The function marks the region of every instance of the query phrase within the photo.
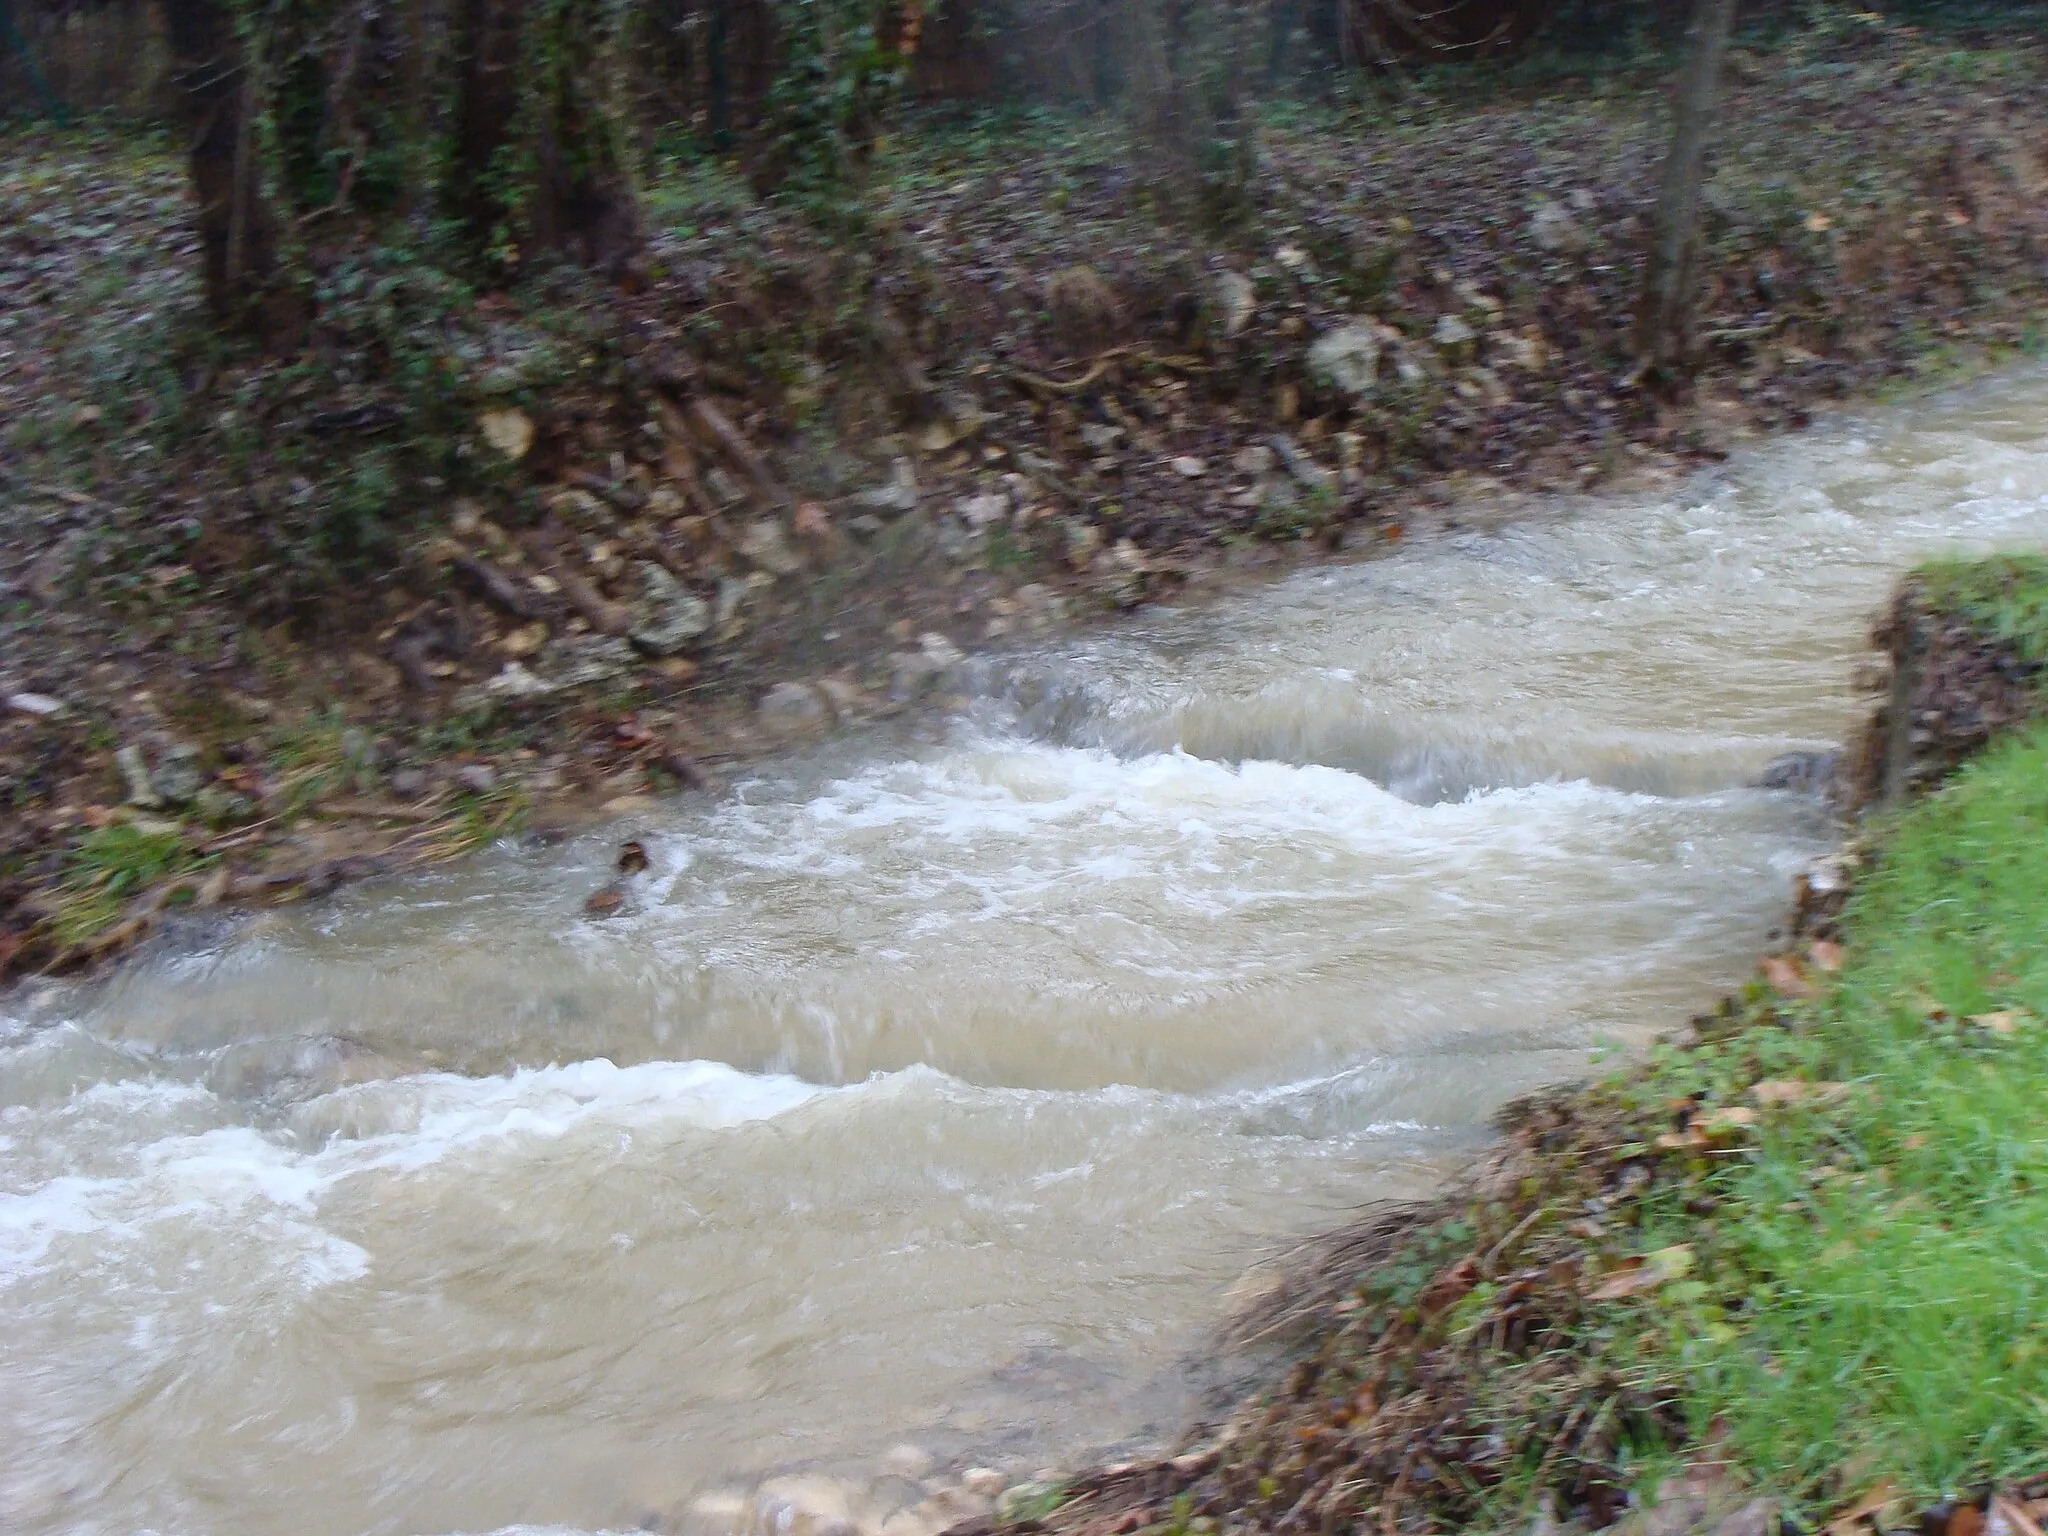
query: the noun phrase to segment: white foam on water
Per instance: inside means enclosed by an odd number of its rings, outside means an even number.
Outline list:
[[[711,1062],[657,1062],[622,1068],[600,1059],[479,1079],[441,1073],[356,1085],[301,1104],[284,1131],[232,1123],[147,1140],[148,1128],[199,1109],[226,1119],[238,1112],[200,1085],[156,1079],[95,1084],[57,1105],[7,1111],[17,1139],[43,1140],[112,1109],[102,1134],[129,1138],[99,1146],[115,1170],[89,1177],[64,1172],[39,1179],[16,1158],[0,1166],[9,1190],[0,1196],[0,1286],[45,1272],[51,1262],[76,1263],[63,1238],[87,1239],[103,1266],[168,1223],[223,1230],[259,1222],[276,1270],[291,1270],[309,1288],[357,1279],[369,1271],[369,1255],[318,1225],[320,1200],[344,1181],[375,1173],[400,1176],[482,1155],[513,1163],[583,1129],[626,1134],[656,1126],[714,1132],[778,1116],[828,1091],[784,1077],[752,1075]]]

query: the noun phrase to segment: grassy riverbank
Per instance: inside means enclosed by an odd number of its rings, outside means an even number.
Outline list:
[[[1842,863],[1847,905],[1825,875],[1805,890],[1797,940],[1685,1039],[1598,1085],[1520,1106],[1509,1117],[1507,1150],[1466,1190],[1425,1211],[1384,1212],[1331,1240],[1246,1325],[1294,1341],[1285,1370],[1205,1444],[1175,1460],[1100,1470],[1057,1489],[1013,1496],[1013,1514],[1061,1530],[1599,1528],[1619,1521],[1639,1532],[1921,1528],[1932,1536],[2031,1536],[2048,1503],[2048,1133],[2048,723],[2014,726],[1928,797],[1873,818]],[[1988,668],[2034,692],[2048,647],[2048,560],[1936,566],[1915,576],[1906,610],[1923,631],[1965,625]]]

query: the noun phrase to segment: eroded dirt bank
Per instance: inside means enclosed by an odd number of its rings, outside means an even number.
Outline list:
[[[1108,128],[994,122],[904,134],[861,242],[828,241],[787,208],[755,203],[716,163],[675,163],[655,190],[656,255],[623,292],[541,277],[513,293],[479,292],[440,272],[328,258],[323,331],[301,357],[266,363],[214,349],[194,327],[184,186],[164,147],[129,137],[17,134],[5,141],[0,575],[9,612],[0,757],[8,814],[0,871],[0,963],[9,973],[86,965],[145,935],[167,905],[291,899],[715,778],[720,764],[889,711],[945,705],[963,653],[1124,610],[1249,568],[1373,549],[1492,488],[1578,488],[1687,466],[1831,401],[2038,339],[2048,70],[2028,29],[1933,35],[1866,16],[1738,55],[1712,198],[1705,373],[1681,402],[1630,390],[1619,350],[1661,133],[1661,78],[1625,71],[1427,82],[1363,111],[1272,124],[1248,227],[1202,240],[1158,223]]]

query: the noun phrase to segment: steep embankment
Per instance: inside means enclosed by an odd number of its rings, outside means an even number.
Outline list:
[[[1843,856],[1804,881],[1788,942],[1745,990],[1643,1064],[1589,1088],[1524,1102],[1505,1118],[1506,1146],[1463,1190],[1429,1207],[1381,1211],[1327,1241],[1243,1322],[1248,1333],[1289,1340],[1287,1368],[1177,1456],[1012,1492],[999,1528],[1018,1533],[1602,1528],[1649,1533],[1919,1528],[1933,1536],[2034,1536],[2048,1507],[2048,1285],[2048,1143],[2038,1115],[2048,1082],[2048,729],[2040,722],[2048,647],[2048,561],[2030,558],[1929,566],[1911,577],[1879,631],[1897,679],[1858,756],[1865,830]]]

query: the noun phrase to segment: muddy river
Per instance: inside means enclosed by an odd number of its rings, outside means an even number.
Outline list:
[[[694,1498],[802,1467],[872,1476],[892,1446],[1010,1472],[1173,1426],[1203,1379],[1183,1367],[1249,1263],[1375,1196],[1422,1192],[1480,1144],[1498,1103],[1680,1022],[1746,972],[1798,869],[1834,835],[1814,801],[1744,786],[1774,754],[1836,741],[1866,707],[1849,683],[1871,615],[1901,565],[1924,552],[2048,540],[2048,374],[2033,371],[1758,448],[1698,481],[1573,502],[1183,610],[1155,609],[1105,635],[985,662],[964,717],[860,735],[748,770],[725,800],[684,805],[557,849],[498,849],[450,871],[186,935],[102,985],[22,990],[0,1001],[0,1521],[7,1533],[390,1536],[676,1522]],[[589,923],[580,905],[630,831],[653,862],[620,916]]]

